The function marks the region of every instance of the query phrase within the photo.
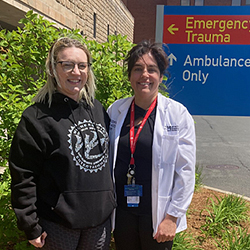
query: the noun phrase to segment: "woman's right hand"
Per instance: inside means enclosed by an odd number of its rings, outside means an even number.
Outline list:
[[[45,242],[45,238],[47,237],[47,233],[45,232],[43,232],[42,235],[35,239],[31,240],[29,240],[30,243],[37,248],[42,248],[44,246]]]

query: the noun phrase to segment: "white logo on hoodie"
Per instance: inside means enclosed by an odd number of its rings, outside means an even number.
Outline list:
[[[68,141],[70,145],[69,148],[74,161],[75,161],[77,166],[78,166],[86,172],[88,171],[92,173],[93,172],[101,171],[105,166],[107,162],[108,158],[108,135],[105,128],[100,124],[95,124],[90,120],[85,120],[84,118],[83,122],[79,121],[77,125],[71,126],[70,130],[68,135],[69,139]]]

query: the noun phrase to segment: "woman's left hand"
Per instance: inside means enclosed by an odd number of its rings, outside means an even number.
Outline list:
[[[154,237],[155,241],[156,239],[158,243],[168,241],[173,241],[174,238],[176,233],[176,224],[177,218],[170,215],[167,215],[165,219],[163,220],[159,226],[156,234]]]

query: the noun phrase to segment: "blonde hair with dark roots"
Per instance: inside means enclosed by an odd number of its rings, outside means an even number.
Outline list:
[[[48,97],[49,106],[51,106],[52,100],[52,94],[57,90],[57,86],[61,87],[56,71],[56,67],[57,57],[59,52],[66,48],[75,47],[81,49],[86,53],[87,57],[88,63],[91,64],[92,60],[90,53],[86,46],[79,40],[74,38],[68,37],[62,37],[55,41],[51,47],[48,54],[46,62],[46,66],[47,80],[46,84],[39,90],[37,94],[33,99],[34,102],[45,102]],[[91,66],[89,66],[88,73],[88,78],[86,83],[79,93],[79,97],[78,101],[84,98],[89,105],[93,106],[93,99],[94,101],[96,87],[94,74]]]

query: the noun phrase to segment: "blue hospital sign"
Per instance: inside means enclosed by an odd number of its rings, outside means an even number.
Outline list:
[[[212,6],[163,6],[159,5],[157,9],[156,41],[166,44],[165,48],[168,55],[170,65],[167,86],[170,97],[184,104],[188,109],[192,115],[212,115],[235,116],[250,116],[250,81],[249,77],[250,73],[250,7],[246,6],[241,6],[237,7],[231,6]]]

